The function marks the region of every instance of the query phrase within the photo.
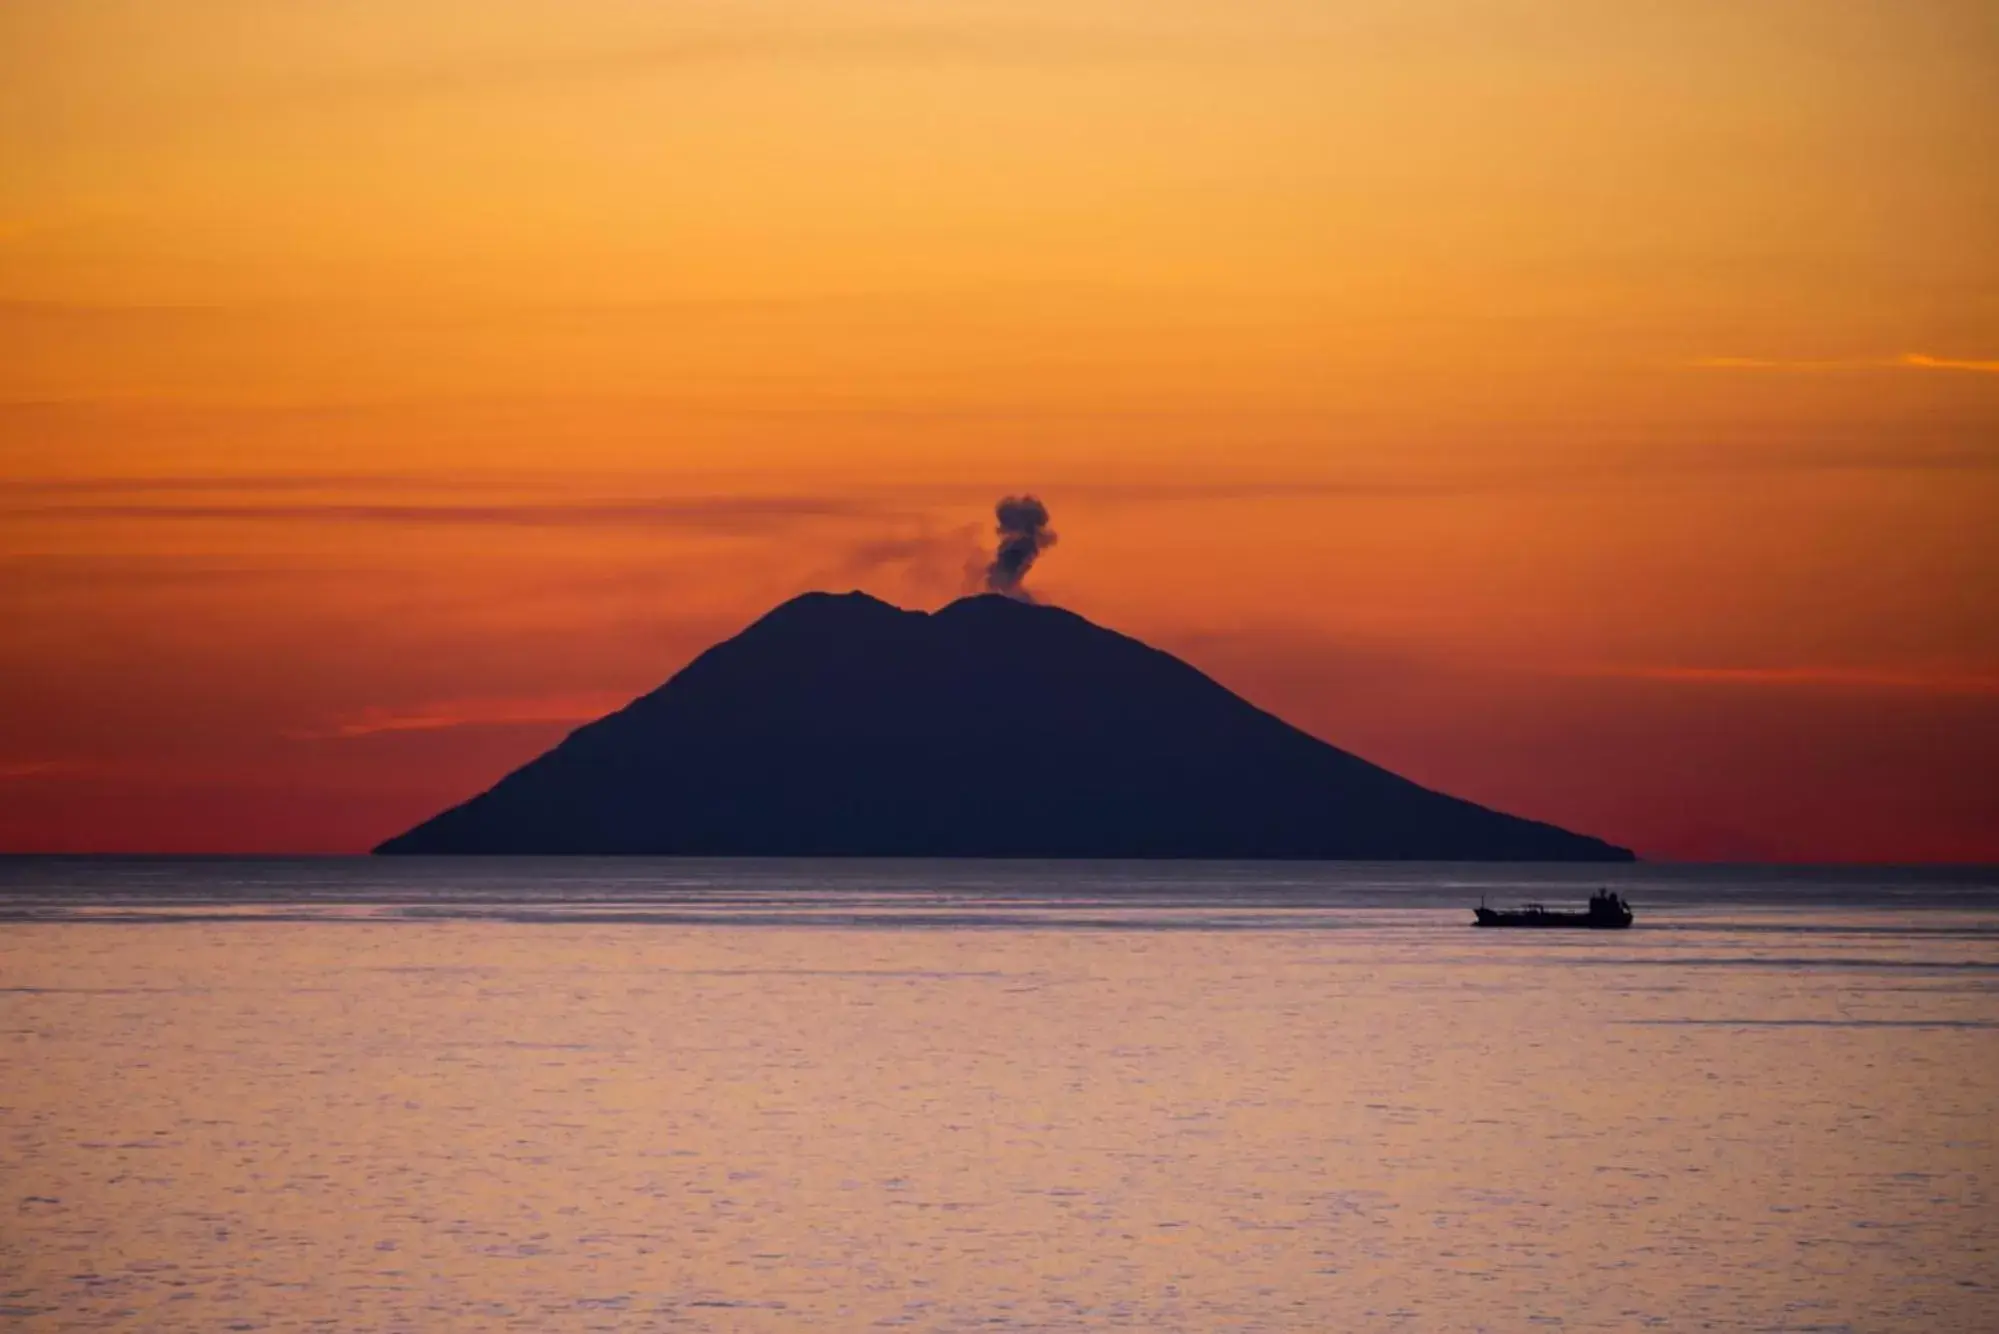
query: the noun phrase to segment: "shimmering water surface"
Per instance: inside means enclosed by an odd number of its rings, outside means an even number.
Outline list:
[[[0,862],[0,1328],[956,1330],[1999,1329],[1999,882],[1992,874],[1384,867],[781,863],[104,863]],[[1599,882],[1619,887],[1640,914],[1629,933],[1477,932],[1464,926],[1477,899],[1578,902]]]

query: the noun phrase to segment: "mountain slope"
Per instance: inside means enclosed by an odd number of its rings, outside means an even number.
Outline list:
[[[379,853],[435,853],[1630,860],[1626,850],[1430,791],[1309,736],[1256,708],[1178,659],[1061,610],[990,595],[966,598],[932,614],[905,611],[856,593],[799,596],[699,657],[662,687],[577,732],[488,791],[381,845]]]

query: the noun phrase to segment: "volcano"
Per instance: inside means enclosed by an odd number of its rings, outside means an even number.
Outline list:
[[[1432,791],[1308,735],[1249,703],[1179,659],[1061,609],[986,593],[929,613],[906,611],[866,595],[812,593],[788,601],[622,710],[587,725],[481,794],[380,845],[383,854],[597,854],[797,856],[1632,861],[1628,849]]]

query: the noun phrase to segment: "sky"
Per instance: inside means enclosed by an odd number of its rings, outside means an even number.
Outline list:
[[[1985,0],[1684,0],[1656,3],[1012,0],[502,0],[273,5],[261,0],[8,0],[0,15],[0,850],[356,852],[469,795],[798,591],[855,588],[926,608],[966,592],[1002,493],[1039,494],[1062,538],[1030,576],[1037,595],[1178,653],[1266,709],[1418,781],[1670,858],[1999,862],[1999,125],[1999,10]]]

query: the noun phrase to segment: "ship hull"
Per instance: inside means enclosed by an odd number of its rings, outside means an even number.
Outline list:
[[[1616,915],[1554,912],[1510,912],[1477,908],[1474,926],[1493,928],[1615,930],[1630,928],[1633,919],[1628,913]]]

